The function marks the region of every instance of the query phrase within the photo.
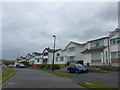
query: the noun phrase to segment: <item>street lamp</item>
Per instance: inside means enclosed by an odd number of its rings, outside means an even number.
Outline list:
[[[52,69],[52,73],[54,71],[54,67],[53,66],[54,66],[54,62],[55,50],[55,45],[56,37],[57,36],[53,35],[54,41],[54,45],[53,56]]]

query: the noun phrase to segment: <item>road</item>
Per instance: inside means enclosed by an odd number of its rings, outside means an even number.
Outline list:
[[[79,74],[71,73],[70,74],[74,75],[68,78],[75,80],[76,81],[87,83],[85,82],[97,82],[105,84],[110,85],[114,87],[119,87],[120,89],[120,85],[117,84],[120,84],[119,78],[120,72],[116,72],[104,73],[98,73],[88,72],[87,74],[83,73]],[[61,70],[57,71],[60,72],[67,73],[66,70]]]
[[[82,88],[82,87],[74,83],[72,83],[70,79],[66,79],[62,77],[57,76],[43,71],[39,71],[30,69],[17,69],[17,71],[15,75],[10,78],[5,82],[4,82],[2,87],[3,89],[6,88]]]

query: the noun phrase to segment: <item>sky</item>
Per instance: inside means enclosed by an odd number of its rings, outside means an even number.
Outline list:
[[[99,38],[106,36],[108,36],[110,31],[112,31],[118,28],[118,3],[116,2],[5,2],[3,3],[2,4],[2,58],[4,59],[15,60],[18,56],[18,51],[21,57],[22,56],[26,56],[28,52],[29,53],[36,52],[41,52],[47,47],[53,48],[53,35],[56,35],[56,48],[59,48],[64,49],[67,44],[71,41],[73,41],[83,44],[81,43],[86,43],[87,41]]]

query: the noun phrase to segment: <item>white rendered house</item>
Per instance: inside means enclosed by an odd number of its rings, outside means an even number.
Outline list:
[[[38,66],[43,63],[42,54],[43,53],[33,52],[31,55],[31,59],[30,57],[29,62],[31,65]]]
[[[110,59],[110,63],[114,66],[118,66],[119,65],[120,67],[120,29],[116,29],[115,31],[111,32],[111,34],[109,36],[109,47],[110,55],[109,53]]]

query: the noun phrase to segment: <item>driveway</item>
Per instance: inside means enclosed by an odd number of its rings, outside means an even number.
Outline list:
[[[2,87],[5,88],[82,88],[82,87],[76,84],[72,83],[70,79],[66,79],[62,77],[57,76],[43,71],[39,71],[30,69],[17,69],[17,71],[15,75],[10,78],[5,82],[4,82]]]
[[[76,81],[87,83],[85,82],[97,82],[109,85],[116,87],[119,87],[120,89],[120,85],[117,84],[120,83],[119,81],[119,77],[118,77],[120,74],[120,72],[116,72],[102,73],[98,73],[88,72],[87,74],[83,73],[79,74],[71,73],[70,74],[74,75],[68,78],[75,80]],[[68,72],[64,69],[62,70],[58,70],[58,72],[61,72],[66,73]]]

